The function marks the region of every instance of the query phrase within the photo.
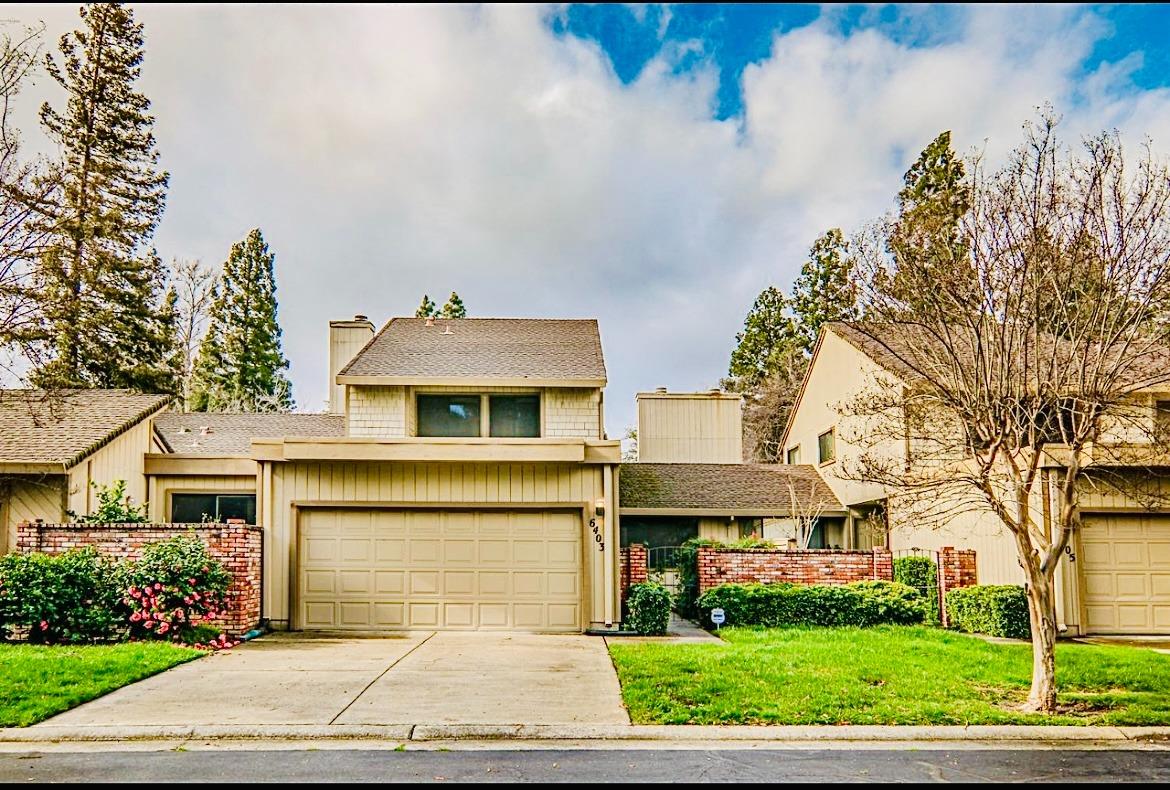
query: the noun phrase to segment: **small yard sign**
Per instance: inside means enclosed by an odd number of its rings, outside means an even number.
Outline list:
[[[710,618],[713,624],[715,624],[717,628],[723,624],[726,618],[724,610],[721,608],[716,608],[711,611]]]

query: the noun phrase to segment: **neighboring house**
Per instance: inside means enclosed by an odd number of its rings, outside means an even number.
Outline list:
[[[750,536],[772,540],[786,546],[791,540],[806,548],[842,547],[846,512],[813,466],[743,464],[742,396],[717,390],[695,393],[672,393],[663,388],[638,394],[638,461],[621,466],[619,494],[622,546],[640,542],[653,549],[671,549],[694,537],[730,542]]]
[[[861,547],[883,542],[895,551],[913,548],[933,550],[949,545],[976,549],[980,584],[1022,584],[1024,579],[1013,538],[991,511],[956,504],[948,523],[929,527],[908,525],[887,529],[887,524],[898,522],[897,514],[887,513],[887,493],[882,486],[856,480],[856,460],[864,453],[883,453],[894,460],[908,458],[905,442],[889,439],[878,445],[869,440],[878,434],[849,404],[875,388],[904,386],[913,377],[898,358],[890,349],[913,341],[892,327],[880,343],[848,323],[829,323],[822,330],[784,436],[785,459],[794,464],[814,464],[849,514],[845,523],[845,547]],[[1121,494],[1101,490],[1082,495],[1083,527],[1074,537],[1068,556],[1057,571],[1058,621],[1068,634],[1107,633],[1170,634],[1170,512],[1148,512],[1148,503],[1134,501]],[[1170,394],[1149,393],[1148,402],[1151,421]],[[936,510],[948,510],[944,502]]]
[[[700,537],[728,542],[751,536],[787,539],[793,528],[789,522],[794,508],[815,522],[808,548],[822,548],[838,543],[846,512],[813,466],[712,463],[637,463],[623,463],[620,476],[620,508],[623,546],[641,542],[650,548],[677,547],[690,538]],[[770,521],[766,530],[764,520]]]
[[[150,417],[166,407],[170,397],[138,394],[123,390],[66,390],[49,393],[37,390],[0,390],[0,522],[3,526],[0,550],[7,551],[15,545],[15,525],[27,521],[62,522],[68,511],[87,516],[95,504],[95,485],[107,485],[118,479],[127,480],[127,492],[138,504],[147,500],[144,474],[144,456],[153,449]]]

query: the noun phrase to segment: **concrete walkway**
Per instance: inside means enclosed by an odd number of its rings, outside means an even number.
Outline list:
[[[621,702],[619,685],[603,639],[576,635],[434,632],[391,638],[312,637],[299,634],[275,634],[175,668],[58,715],[28,730],[78,729],[298,725],[629,725],[629,719]]]

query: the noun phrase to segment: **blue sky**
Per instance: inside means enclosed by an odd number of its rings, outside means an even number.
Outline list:
[[[605,411],[612,436],[634,422],[634,393],[655,388],[707,389],[724,376],[736,333],[756,295],[769,284],[788,289],[815,238],[832,226],[852,232],[890,208],[905,168],[935,135],[949,128],[960,152],[983,151],[991,164],[1020,140],[1020,126],[1048,101],[1063,115],[1066,140],[1116,127],[1130,143],[1150,137],[1157,152],[1170,152],[1170,11],[1160,6],[607,6],[209,5],[135,5],[147,44],[141,87],[151,100],[162,166],[171,174],[167,209],[155,239],[160,255],[221,264],[231,245],[259,226],[275,254],[281,319],[297,405],[312,412],[326,403],[326,322],[362,312],[377,322],[413,312],[424,292],[441,300],[454,288],[476,315],[599,318],[609,374]],[[78,23],[75,5],[11,5],[0,10],[0,19],[46,24],[46,48]],[[56,86],[42,75],[15,108],[27,151],[51,151],[36,122],[41,101],[61,102]]]
[[[711,113],[718,119],[741,117],[744,107],[740,81],[745,67],[770,57],[774,35],[822,21],[845,38],[861,30],[878,30],[895,42],[912,47],[928,47],[951,42],[959,35],[965,8],[958,5],[937,5],[909,10],[894,4],[825,6],[814,4],[703,4],[634,6],[623,4],[572,4],[550,17],[549,24],[556,33],[597,41],[612,63],[617,77],[627,84],[634,81],[648,62],[665,51],[692,42],[699,48],[676,60],[676,71],[682,72],[709,61],[719,71],[719,86]],[[1143,62],[1131,74],[1135,86],[1145,89],[1170,86],[1170,4],[1092,5],[1081,7],[1078,13],[1096,16],[1108,23],[1111,32],[1099,39],[1083,63],[1087,74],[1105,63],[1119,61],[1138,52]]]

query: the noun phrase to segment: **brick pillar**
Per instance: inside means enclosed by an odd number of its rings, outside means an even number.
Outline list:
[[[940,600],[940,615],[943,627],[948,626],[945,602],[946,594],[951,590],[978,584],[977,573],[976,552],[970,549],[958,550],[953,547],[944,547],[939,550],[938,573],[938,585]]]
[[[886,547],[875,547],[872,549],[873,557],[873,565],[872,578],[875,580],[888,581],[893,581],[893,559],[891,550]]]
[[[648,581],[648,551],[646,546],[641,544],[635,544],[620,549],[621,575],[621,598],[624,603],[630,586]]]

